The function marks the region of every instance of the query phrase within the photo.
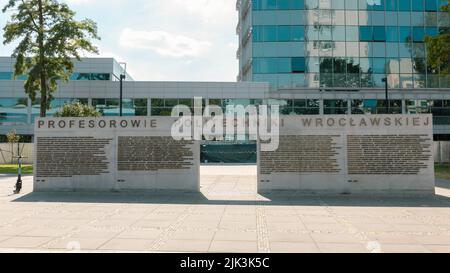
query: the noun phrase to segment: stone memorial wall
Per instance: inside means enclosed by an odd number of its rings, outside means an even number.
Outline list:
[[[282,116],[280,122],[280,145],[278,150],[273,152],[263,152],[259,147],[258,160],[258,188],[260,192],[269,192],[275,190],[286,190],[310,193],[351,194],[375,194],[379,193],[397,195],[433,195],[435,186],[433,149],[433,128],[431,115],[407,115],[374,115],[372,116]]]
[[[199,178],[200,144],[195,141],[176,141],[171,136],[171,128],[176,119],[168,117],[148,118],[101,118],[97,119],[81,118],[66,119],[48,118],[37,120],[35,131],[35,172],[34,191],[112,191],[173,190],[200,191]]]

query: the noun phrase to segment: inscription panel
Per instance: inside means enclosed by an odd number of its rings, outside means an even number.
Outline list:
[[[162,190],[191,191],[198,192],[200,188],[200,141],[176,141],[171,137],[172,125],[179,119],[170,117],[102,117],[100,118],[37,118],[35,126],[35,162],[34,191],[48,192],[61,191],[87,191],[91,192],[116,191],[149,191]]]
[[[170,170],[189,170],[193,165],[194,156],[190,145],[194,145],[194,141],[177,141],[170,137],[145,136],[139,137],[124,137],[122,136],[118,138],[118,171],[147,171]]]
[[[432,139],[427,135],[347,135],[348,173],[352,175],[415,175],[419,174],[421,170],[426,170],[428,167],[428,163],[432,155]]]
[[[337,157],[342,148],[337,141],[341,136],[323,136],[317,135],[313,136],[303,135],[290,135],[286,136],[280,136],[280,142],[279,149],[274,152],[260,152],[260,168],[261,174],[282,173],[289,173],[293,172],[300,173],[340,173],[340,168]]]
[[[281,190],[282,191],[340,195],[358,194],[369,195],[376,194],[402,196],[432,196],[435,192],[435,181],[433,152],[433,127],[431,115],[318,115],[316,116],[282,116],[280,120],[279,133],[280,133],[279,148],[276,152],[263,152],[261,140],[258,145],[258,191],[262,193]]]
[[[37,137],[37,150],[36,173],[37,177],[59,177],[66,178],[85,175],[96,176],[108,173],[108,160],[106,154],[106,150],[113,139],[109,138],[79,137]]]

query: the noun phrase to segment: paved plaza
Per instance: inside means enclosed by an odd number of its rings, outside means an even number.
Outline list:
[[[450,182],[438,181],[436,199],[404,198],[351,197],[347,196],[331,197],[267,195],[256,195],[256,166],[238,166],[233,167],[202,167],[202,193],[158,193],[136,194],[112,193],[32,193],[32,177],[26,177],[22,194],[18,196],[11,195],[16,178],[11,176],[0,176],[0,252],[130,252],[258,252],[263,253],[292,252],[296,253],[311,252],[450,252]]]

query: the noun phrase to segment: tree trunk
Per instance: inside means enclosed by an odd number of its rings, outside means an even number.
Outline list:
[[[44,38],[44,24],[43,7],[42,0],[38,0],[39,23],[38,43],[39,45],[39,64],[41,68],[40,71],[40,82],[41,90],[40,117],[46,117],[47,103],[47,82],[45,69],[46,65],[45,61]]]

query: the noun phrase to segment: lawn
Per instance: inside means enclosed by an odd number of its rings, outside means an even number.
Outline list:
[[[435,165],[435,169],[436,177],[437,177],[441,179],[450,180],[450,164],[437,164]]]
[[[18,165],[14,164],[12,165],[0,165],[0,174],[17,174],[18,172]],[[22,168],[22,174],[33,174],[33,166],[31,165],[23,165]]]

